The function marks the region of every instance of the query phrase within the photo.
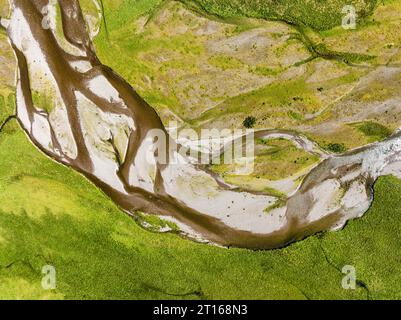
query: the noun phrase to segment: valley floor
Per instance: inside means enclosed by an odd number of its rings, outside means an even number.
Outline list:
[[[35,149],[13,119],[4,128],[0,136],[0,226],[0,298],[9,299],[202,299],[373,299],[400,298],[399,269],[400,262],[398,252],[401,245],[400,225],[401,203],[401,181],[391,177],[381,178],[376,185],[376,199],[370,211],[361,219],[351,222],[343,231],[318,235],[279,250],[257,252],[237,249],[226,249],[193,243],[173,234],[158,234],[143,230],[94,186],[78,174],[48,159]],[[44,264],[56,267],[57,289],[48,291],[42,289],[41,282],[43,275],[41,271]],[[358,283],[356,290],[344,290],[341,285],[343,277],[342,268],[348,264],[356,268]]]
[[[191,242],[173,234],[153,233],[140,227],[97,188],[80,175],[46,157],[34,147],[15,120],[11,118],[2,128],[0,134],[0,299],[401,299],[400,269],[401,225],[401,181],[391,176],[381,177],[375,185],[375,201],[364,217],[350,222],[343,231],[319,234],[279,250],[261,251],[222,248]],[[203,30],[211,51],[196,65],[175,63],[183,57],[189,60],[200,54],[199,40],[189,35],[176,34],[173,44],[162,43],[165,51],[156,56],[162,37],[176,30],[182,16],[202,24],[204,18],[179,9],[182,4],[174,3],[172,24],[162,31],[158,15],[147,24],[140,16],[154,5],[159,5],[162,1],[139,1],[137,19],[130,25],[123,22],[130,9],[126,6],[117,20],[109,19],[109,33],[118,44],[112,43],[116,51],[108,51],[104,32],[99,35],[96,45],[100,57],[132,82],[139,83],[139,91],[157,108],[164,120],[177,119],[174,111],[184,111],[197,116],[187,120],[195,126],[204,120],[217,119],[224,123],[225,113],[237,114],[236,123],[241,123],[244,115],[236,109],[247,98],[259,104],[276,89],[264,89],[276,70],[268,66],[258,66],[252,57],[244,57],[248,64],[240,63],[225,53],[217,54],[208,32],[217,25],[221,38],[226,33],[236,41],[241,41],[241,28],[219,22],[208,22]],[[288,101],[303,111],[317,95],[326,102],[339,99],[338,85],[354,88],[362,75],[352,67],[316,59],[310,68],[292,67],[302,71],[299,82],[292,83],[267,102],[273,105],[291,90],[295,98],[301,95],[306,103]],[[385,128],[370,123],[365,131],[374,135],[366,136],[363,128],[348,126],[334,130],[328,137],[319,136],[323,145],[327,142],[349,143],[348,148],[384,138]],[[226,79],[243,72],[244,80],[256,87],[248,88],[235,88],[235,92],[218,92],[218,97],[213,96],[213,92],[201,93],[211,83],[198,75],[211,69]],[[0,92],[6,99],[0,105],[0,124],[13,113],[11,70],[4,69],[0,81]],[[369,96],[362,86],[349,101],[354,102],[362,98],[371,105],[374,118],[377,107],[391,98],[379,85],[378,96]],[[294,39],[287,43],[287,37],[275,52],[280,56],[305,55],[305,49]],[[56,290],[44,290],[41,285],[44,265],[55,266],[57,281]],[[342,289],[343,266],[354,266],[358,285],[355,290]],[[318,78],[313,86],[307,88],[302,84],[319,70],[334,70],[338,80]],[[13,57],[1,33],[0,40],[1,58],[7,58],[5,64],[12,65]],[[283,113],[286,123],[302,125],[306,119],[285,109]],[[128,61],[134,70],[120,70],[122,64],[112,52],[118,52],[120,58],[130,54],[140,62]],[[386,82],[397,88],[398,68],[387,74]],[[393,53],[395,63],[400,59],[391,46],[385,50],[380,47],[371,50],[383,51],[383,60]],[[340,113],[340,103],[331,115],[323,114],[318,120],[326,121],[326,117],[350,117]],[[376,119],[379,124],[400,112],[389,104],[389,114]],[[227,100],[233,109],[220,111],[214,106]],[[381,46],[398,39],[389,30]],[[339,41],[335,31],[331,44],[347,46],[348,41]],[[377,15],[385,20],[392,11],[381,8]],[[364,80],[380,85],[380,80],[373,73]],[[367,24],[362,31],[376,33],[375,24]],[[281,26],[276,36],[289,33],[288,27]],[[248,34],[260,40],[258,31],[252,27]],[[355,102],[355,113],[365,120],[366,113],[360,112]],[[166,80],[172,69],[179,78]],[[257,114],[260,126],[264,125],[263,114]],[[188,101],[188,91],[199,100]],[[118,1],[111,1],[106,10],[111,10]],[[126,31],[131,27],[140,33],[133,35]],[[159,59],[170,58],[161,68]],[[186,105],[195,105],[195,110],[185,110]],[[167,90],[175,86],[178,96]],[[400,122],[394,118],[391,129]],[[398,8],[396,1],[385,1]],[[185,88],[184,83],[193,83],[193,87]],[[139,50],[133,43],[139,45],[148,44]],[[151,31],[138,30],[146,25]],[[253,52],[258,56],[260,47],[256,47]],[[131,46],[121,39],[132,40]],[[263,89],[257,88],[263,78]],[[323,94],[318,90],[324,83]],[[89,6],[92,1],[81,1]],[[397,22],[390,21],[389,28]],[[263,28],[272,27],[268,22]]]

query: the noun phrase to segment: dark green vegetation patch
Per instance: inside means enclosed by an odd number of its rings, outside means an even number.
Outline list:
[[[390,136],[392,133],[392,131],[386,127],[380,124],[373,121],[366,121],[368,122],[358,123],[360,124],[355,124],[355,127],[365,135],[368,137],[370,142],[383,140]]]
[[[345,5],[353,5],[356,7],[358,16],[362,18],[369,16],[376,6],[377,0],[275,0],[181,0],[185,3],[192,3],[196,5],[206,12],[225,18],[232,18],[240,16],[273,20],[282,20],[288,23],[310,27],[316,30],[326,30],[340,25],[345,14],[341,11]]]

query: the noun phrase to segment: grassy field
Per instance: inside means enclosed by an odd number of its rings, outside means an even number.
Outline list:
[[[401,181],[390,177],[380,179],[376,186],[376,200],[370,212],[362,219],[352,222],[341,232],[318,235],[280,250],[257,252],[235,249],[224,249],[193,243],[172,234],[160,235],[143,230],[130,218],[122,212],[94,186],[78,174],[48,159],[35,149],[15,123],[11,121],[0,135],[0,156],[2,160],[0,172],[0,298],[103,299],[183,299],[225,299],[263,299],[332,299],[400,298],[399,269],[400,259],[398,253],[401,242],[399,216],[401,212]],[[341,270],[344,265],[355,265],[360,286],[355,290],[344,290],[341,286],[342,274]],[[54,265],[57,273],[57,290],[46,291],[41,288],[41,270],[44,265]]]
[[[211,170],[220,175],[226,182],[249,190],[266,192],[273,195],[284,196],[277,189],[276,193],[272,188],[269,188],[269,183],[290,177],[295,180],[294,187],[302,180],[298,179],[305,174],[309,168],[319,161],[319,157],[308,153],[303,150],[298,148],[290,141],[283,139],[257,139],[255,146],[255,158],[253,170],[249,175],[237,174],[237,172],[241,172],[240,168],[246,166],[242,163],[225,164],[222,158],[221,163],[211,166]]]
[[[264,1],[252,0],[183,0],[183,2],[192,3],[209,13],[226,18],[235,18],[239,16],[276,20],[281,20],[298,25],[307,26],[317,30],[326,30],[340,25],[344,16],[342,10],[345,5],[354,5],[359,16],[363,18],[371,14],[378,0],[314,0],[310,1],[300,0],[268,0]]]

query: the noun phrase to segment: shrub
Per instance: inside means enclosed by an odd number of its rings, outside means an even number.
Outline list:
[[[251,116],[247,117],[243,122],[243,125],[244,127],[249,129],[253,128],[256,123],[256,118]]]
[[[326,147],[327,150],[334,153],[341,153],[346,151],[347,149],[344,144],[340,143],[329,143]]]

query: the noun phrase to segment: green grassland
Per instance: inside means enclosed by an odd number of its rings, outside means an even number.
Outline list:
[[[401,3],[396,0],[384,0],[378,2],[377,6],[370,16],[365,18],[363,22],[359,24],[357,29],[349,32],[338,26],[332,29],[321,32],[322,43],[328,48],[346,52],[362,53],[375,57],[374,63],[381,64],[391,64],[400,62],[400,54],[393,54],[399,47],[401,39],[398,30],[400,23],[400,18]]]
[[[201,7],[206,12],[227,18],[235,18],[239,16],[243,16],[275,20],[283,20],[289,23],[308,26],[317,30],[325,30],[330,29],[341,24],[342,18],[342,8],[346,5],[354,5],[359,16],[364,17],[370,14],[373,10],[378,0],[314,0],[310,1],[298,0],[267,0],[263,1],[255,0],[184,0],[184,2],[193,3]]]
[[[235,174],[238,164],[224,164],[224,162],[212,166],[212,170],[222,176],[228,183],[232,183],[238,186],[238,181],[244,180],[247,186],[252,185],[252,181],[255,181],[254,188],[256,191],[260,191],[260,185],[266,184],[266,180],[275,181],[289,177],[293,177],[298,173],[311,166],[319,161],[319,157],[308,153],[303,150],[298,148],[290,141],[283,139],[258,139],[256,142],[254,169],[251,175],[243,176]]]
[[[1,61],[0,76],[0,126],[12,113],[13,115],[15,107],[14,78],[14,73],[15,75],[14,66],[14,57],[11,48],[8,43],[6,34],[4,30],[0,28],[0,57]],[[2,5],[0,1],[0,9]]]
[[[360,131],[369,138],[370,142],[382,141],[383,140],[388,137],[392,134],[392,131],[386,127],[378,123],[371,121],[367,121],[369,122],[358,123],[353,125]]]

